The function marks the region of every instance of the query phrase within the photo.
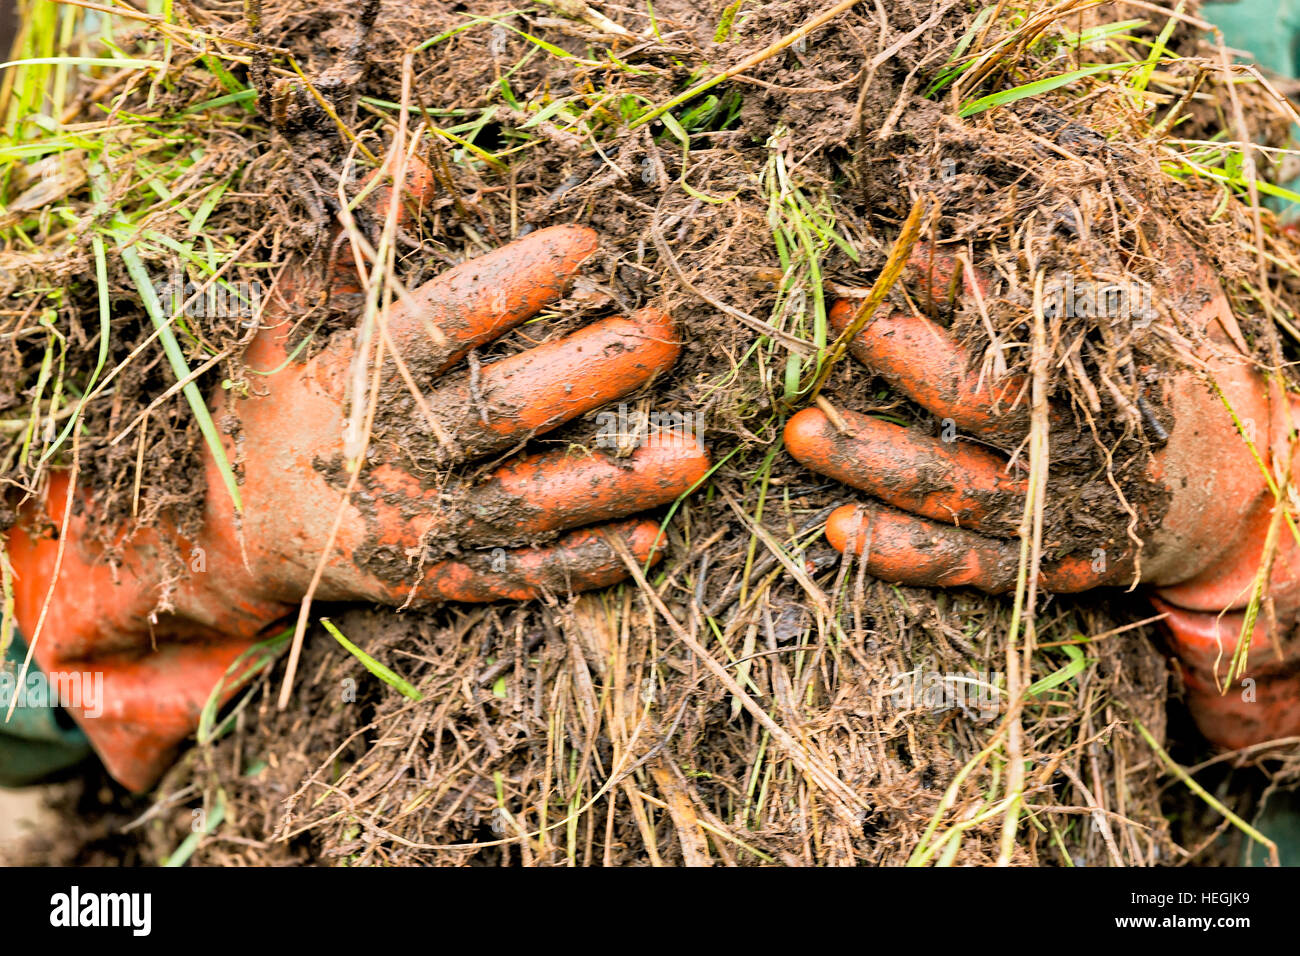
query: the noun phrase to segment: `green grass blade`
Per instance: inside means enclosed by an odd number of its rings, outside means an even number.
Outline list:
[[[139,292],[150,318],[158,332],[166,356],[178,381],[189,379],[190,372],[183,353],[159,301],[144,264],[135,248],[128,246],[120,246],[120,255]],[[242,513],[242,502],[237,484],[218,431],[196,382],[189,380],[182,390],[198,424],[237,512]]]
[[[1078,648],[1068,645],[1062,648],[1071,659],[1068,664],[1031,685],[1026,692],[1030,696],[1037,696],[1070,680],[1085,670],[1091,664],[1096,663],[1096,659],[1086,658]]]
[[[278,634],[254,644],[241,653],[226,669],[222,676],[213,687],[201,713],[196,738],[199,744],[203,745],[222,736],[233,722],[239,707],[218,726],[217,717],[223,699],[232,695],[265,669],[275,658],[292,636],[294,628],[287,628]],[[243,663],[254,655],[260,655],[259,659],[245,669]],[[240,677],[227,684],[228,679],[238,672]]]
[[[410,684],[390,669],[367,654],[347,639],[328,618],[321,618],[320,622],[325,628],[343,647],[357,658],[368,671],[410,699],[417,701],[423,700],[423,695]]]
[[[17,60],[0,63],[0,69],[19,66],[46,65],[108,66],[118,69],[146,69],[161,68],[166,65],[163,61],[127,58],[66,57],[42,57]]]
[[[1114,64],[1097,64],[1052,77],[1036,81],[1008,90],[982,97],[969,103],[960,110],[959,117],[966,118],[993,108],[1051,91],[1070,84],[1081,78],[1107,72],[1121,71],[1136,65],[1135,60]]]
[[[102,237],[97,235],[92,237],[92,246],[98,291],[98,303],[100,322],[100,334],[99,345],[95,368],[85,388],[82,403],[91,394],[107,360],[110,331],[110,309],[105,249]],[[81,417],[79,409],[77,414],[73,415],[53,443],[48,446],[40,458],[42,463],[50,458],[64,442]]]
[[[1067,29],[1064,32],[1064,45],[1068,47],[1088,47],[1094,44],[1118,39],[1132,40],[1136,38],[1125,35],[1128,30],[1145,26],[1150,22],[1146,19],[1137,18],[1105,24],[1085,30],[1079,34],[1075,34]]]
[[[1151,49],[1147,59],[1138,70],[1132,87],[1134,91],[1140,93],[1145,91],[1160,60],[1167,51],[1167,43],[1177,23],[1176,17],[1170,17]],[[1180,2],[1176,13],[1181,14],[1186,2]]]
[[[207,110],[216,109],[234,103],[242,103],[245,107],[246,111],[255,112],[254,108],[248,104],[257,97],[257,91],[252,89],[245,89],[202,102],[186,108],[176,115],[183,117]]]
[[[216,831],[224,821],[225,811],[224,791],[218,789],[212,809],[201,832],[191,832],[172,854],[163,861],[162,866],[168,868],[176,868],[184,865],[197,848],[203,837]]]

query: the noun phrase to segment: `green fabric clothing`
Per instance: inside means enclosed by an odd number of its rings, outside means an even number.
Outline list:
[[[16,787],[35,783],[86,758],[92,752],[85,736],[55,701],[44,706],[29,706],[21,695],[11,718],[5,723],[4,716],[16,691],[16,681],[27,651],[26,643],[16,634],[5,652],[0,679],[0,787]],[[28,687],[45,679],[34,663],[26,683]]]
[[[1294,79],[1300,76],[1300,0],[1238,0],[1238,2],[1210,2],[1201,4],[1200,16],[1219,28],[1227,45],[1235,50],[1248,51],[1259,65],[1272,72]]]
[[[1218,27],[1227,46],[1235,50],[1248,52],[1254,61],[1265,70],[1290,79],[1300,79],[1300,0],[1237,0],[1237,2],[1210,2],[1201,4],[1200,16]],[[1300,220],[1300,205],[1280,197],[1264,197],[1264,204],[1279,214],[1284,223],[1290,224]],[[1300,176],[1280,185],[1294,192],[1300,192]],[[1292,145],[1300,144],[1300,126],[1292,126]]]
[[[1289,867],[1300,866],[1300,791],[1279,791],[1272,794],[1251,822],[1258,831],[1278,845],[1280,865]],[[1268,849],[1254,840],[1245,839],[1243,843],[1242,864],[1248,866],[1266,866],[1270,863]]]

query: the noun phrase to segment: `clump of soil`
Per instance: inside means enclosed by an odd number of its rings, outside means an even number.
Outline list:
[[[429,137],[424,158],[440,177],[437,197],[403,235],[398,274],[410,288],[444,268],[545,224],[580,221],[600,230],[605,244],[572,298],[480,352],[483,363],[570,331],[596,316],[653,304],[672,311],[686,341],[680,364],[628,405],[692,416],[719,463],[708,487],[682,503],[667,526],[669,552],[646,592],[628,583],[580,598],[412,612],[337,608],[336,621],[349,638],[421,690],[416,703],[381,682],[314,628],[288,712],[273,709],[279,666],[251,688],[228,736],[185,754],[153,795],[163,809],[139,827],[145,856],[162,859],[186,836],[196,807],[224,819],[197,847],[195,863],[900,864],[914,854],[932,820],[971,824],[947,846],[958,864],[996,859],[1001,816],[976,819],[1004,769],[980,758],[1006,711],[953,688],[999,683],[1010,608],[995,597],[886,586],[828,548],[819,533],[828,511],[854,495],[802,469],[779,447],[792,389],[827,336],[823,313],[832,294],[870,287],[918,197],[935,204],[922,238],[991,277],[986,317],[968,303],[940,303],[936,314],[981,360],[996,349],[1012,374],[1023,370],[1033,264],[1054,273],[1111,274],[1167,286],[1155,248],[1176,232],[1230,281],[1246,275],[1253,258],[1234,237],[1254,234],[1247,211],[1208,185],[1171,180],[1120,92],[1046,94],[969,120],[957,119],[954,91],[925,94],[959,40],[978,28],[963,5],[917,0],[857,8],[674,112],[676,122],[629,129],[619,113],[630,103],[662,104],[700,78],[743,61],[823,10],[816,0],[743,5],[728,34],[718,28],[725,11],[678,0],[657,1],[653,15],[606,7],[631,39],[545,4],[516,16],[510,3],[380,5],[372,26],[319,0],[295,0],[262,11],[261,38],[292,51],[362,142],[379,151],[401,89],[403,54],[428,38],[443,38],[415,57],[408,84],[420,114],[457,137]],[[1026,806],[1038,822],[1025,826],[1014,862],[1099,864],[1204,861],[1193,810],[1172,829],[1159,763],[1132,727],[1134,718],[1164,740],[1170,677],[1139,600],[1046,598],[1039,615],[1034,679],[1065,667],[1081,634],[1090,665],[1025,709]],[[1053,398],[1065,413],[1054,439],[1046,540],[1050,558],[1122,544],[1160,519],[1164,501],[1141,477],[1160,438],[1162,409],[1146,410],[1141,370],[1175,368],[1178,359],[1157,333],[1060,312],[1052,325]],[[213,210],[207,228],[252,243],[247,259],[279,264],[296,255],[331,269],[339,186],[355,195],[358,152],[300,86],[279,78],[259,114],[208,134],[214,161],[238,164],[236,197]],[[88,411],[80,456],[105,515],[149,522],[165,511],[196,522],[201,438],[178,395],[150,411],[150,456],[109,440],[173,382],[158,350],[146,348]],[[938,431],[941,425],[855,362],[841,362],[823,393],[833,404]],[[76,344],[93,352],[96,326],[84,252],[22,257],[19,285],[56,276],[75,291],[63,304]],[[126,358],[151,329],[115,264],[112,363]],[[203,384],[243,380],[239,346],[249,332],[234,322],[195,328],[206,355],[229,353]],[[1072,54],[1030,39],[973,90],[999,89]],[[1266,359],[1280,350],[1275,325],[1235,289],[1252,342]],[[338,299],[304,316],[302,328],[346,334],[357,312]],[[239,11],[213,2],[190,14],[208,30],[244,35]],[[213,91],[184,75],[154,108],[181,110]],[[535,441],[531,447],[591,444],[591,417]],[[21,343],[1,358],[6,381],[29,381],[33,355]],[[1219,116],[1194,99],[1186,139],[1211,139]],[[582,127],[534,105],[567,97],[581,104]],[[724,686],[683,634],[723,663],[743,693]],[[10,454],[11,481],[29,487],[39,477]],[[1200,40],[1180,27],[1169,44],[1192,55]],[[510,159],[489,164],[458,143],[471,134],[475,147]],[[1092,9],[1068,18],[1075,33],[1100,21]],[[944,791],[970,760],[976,766],[950,799]],[[1120,822],[1099,829],[1090,809]],[[160,213],[154,229],[184,229]],[[1183,755],[1200,747],[1184,727]]]

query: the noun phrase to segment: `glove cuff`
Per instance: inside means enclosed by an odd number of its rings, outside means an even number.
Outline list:
[[[285,606],[227,594],[230,562],[190,576],[176,589],[177,612],[166,620],[156,613],[168,530],[144,530],[124,546],[125,560],[115,568],[88,538],[89,513],[75,511],[68,522],[61,562],[59,534],[67,504],[68,474],[55,472],[44,498],[29,501],[5,539],[14,574],[14,615],[19,627],[34,641],[33,661],[47,677],[96,687],[95,699],[68,700],[66,708],[114,778],[132,790],[145,790],[169,764],[174,748],[194,731],[200,714],[222,677],[234,678],[235,661],[255,642],[262,628],[284,614]],[[227,679],[222,701],[235,691]]]
[[[1204,737],[1223,748],[1236,749],[1283,737],[1300,736],[1300,630],[1291,622],[1278,627],[1274,641],[1264,620],[1257,618],[1246,649],[1244,671],[1229,681],[1246,616],[1241,612],[1212,613],[1182,609],[1152,594],[1151,601],[1157,610],[1167,614],[1164,623],[1177,667],[1186,687],[1189,708]]]

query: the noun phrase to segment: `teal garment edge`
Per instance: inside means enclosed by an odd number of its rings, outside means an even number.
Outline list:
[[[8,678],[0,682],[0,747],[0,787],[19,787],[36,783],[83,760],[92,753],[85,735],[55,701],[44,705],[28,706],[22,698],[9,721],[3,720],[13,695],[17,693],[17,679],[27,652],[27,645],[16,631],[4,654],[3,671]],[[26,682],[45,680],[45,676],[33,663]]]
[[[1206,2],[1201,5],[1199,16],[1217,26],[1228,48],[1249,53],[1255,62],[1266,70],[1288,79],[1300,79],[1300,0],[1238,0],[1238,2]],[[1264,204],[1279,214],[1284,223],[1290,224],[1300,220],[1300,204],[1278,197],[1264,197]],[[1300,192],[1300,176],[1281,185],[1294,192]],[[1292,126],[1292,147],[1300,143],[1300,126]]]

